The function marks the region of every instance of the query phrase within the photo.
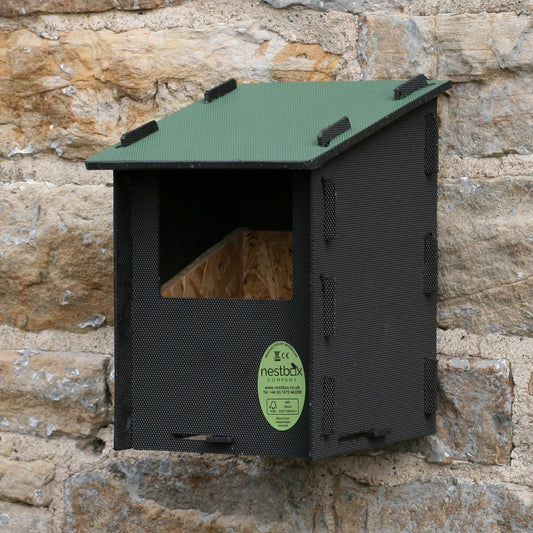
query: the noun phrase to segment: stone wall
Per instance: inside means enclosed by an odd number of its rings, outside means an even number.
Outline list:
[[[244,532],[533,531],[533,217],[531,204],[533,181],[533,42],[531,3],[521,0],[408,1],[404,0],[201,0],[4,0],[0,6],[0,463],[0,531],[18,532],[175,531]],[[82,159],[115,142],[123,132],[151,119],[158,119],[202,96],[203,91],[231,77],[244,82],[403,78],[419,73],[454,81],[453,89],[439,99],[441,130],[439,210],[440,289],[438,306],[439,406],[437,435],[381,450],[320,461],[194,456],[179,454],[112,450],[113,353],[112,242],[111,173],[85,171]]]

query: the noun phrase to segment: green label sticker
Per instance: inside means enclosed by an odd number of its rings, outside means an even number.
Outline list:
[[[258,373],[258,396],[263,414],[270,425],[277,430],[282,431],[288,430],[296,424],[302,412],[305,403],[306,385],[304,369],[301,361],[294,347],[283,341],[279,341],[270,345],[263,354]]]

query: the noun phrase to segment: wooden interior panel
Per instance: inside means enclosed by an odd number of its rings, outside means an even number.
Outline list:
[[[161,289],[161,295],[165,297],[195,297],[265,299],[292,299],[293,282],[292,231],[252,231],[245,228],[238,228],[204,253],[164,284]]]

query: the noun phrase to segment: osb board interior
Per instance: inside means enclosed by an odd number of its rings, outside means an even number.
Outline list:
[[[160,294],[165,297],[193,297],[264,299],[286,300],[292,298],[293,285],[292,235],[291,231],[254,231],[243,228],[238,228],[214,245],[163,285]]]

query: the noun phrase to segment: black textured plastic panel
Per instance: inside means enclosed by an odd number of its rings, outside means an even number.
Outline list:
[[[275,341],[286,341],[295,348],[307,374],[309,370],[309,302],[308,283],[309,261],[309,233],[308,176],[301,174],[294,178],[293,236],[294,258],[294,287],[292,300],[259,300],[200,298],[164,298],[160,296],[159,267],[159,207],[158,174],[140,171],[132,175],[131,232],[131,330],[119,330],[117,344],[126,360],[127,345],[131,346],[130,367],[132,417],[128,429],[131,433],[131,446],[138,449],[154,449],[199,452],[281,456],[308,456],[308,410],[306,404],[297,423],[285,432],[272,428],[263,415],[258,401],[257,378],[260,361],[267,347]],[[181,178],[198,181],[198,195],[201,199],[202,171],[189,170]],[[119,245],[127,248],[128,235],[123,232],[117,237]],[[125,432],[125,420],[120,419],[117,433]],[[126,282],[120,288],[126,295]],[[122,374],[120,379],[127,382],[127,376]]]
[[[423,285],[424,294],[430,294],[438,292],[438,243],[433,233],[428,233],[424,238],[424,262]]]
[[[334,238],[336,234],[336,197],[335,184],[332,180],[323,179],[322,182],[324,198],[324,240],[330,240]]]
[[[437,393],[438,383],[437,360],[433,358],[424,358],[424,364],[423,368],[424,376],[424,412],[427,416],[435,414],[437,410]]]
[[[131,374],[132,355],[131,350],[132,335],[131,330],[131,296],[130,285],[132,264],[131,251],[131,220],[130,216],[131,200],[131,190],[130,181],[122,171],[114,171],[114,276],[115,290],[114,294],[115,316],[115,421],[114,446],[117,450],[131,448],[131,409],[132,405]]]
[[[348,452],[434,433],[434,416],[424,415],[424,358],[435,355],[436,307],[435,294],[423,295],[424,235],[436,232],[436,180],[427,180],[424,169],[425,115],[435,111],[435,102],[431,102],[380,131],[313,173],[311,194],[312,202],[312,315],[319,326],[324,321],[323,286],[319,276],[323,273],[335,273],[336,308],[335,312],[336,334],[325,338],[321,326],[313,327],[311,434],[311,456],[316,458]],[[323,179],[334,180],[337,194],[337,237],[330,241],[323,240]],[[335,438],[325,438],[323,434],[323,381],[326,376],[335,380]]]
[[[335,431],[335,381],[332,377],[325,376],[323,379],[323,400],[322,423],[322,434],[327,437],[331,436]]]
[[[438,119],[436,115],[432,113],[425,114],[425,141],[424,164],[425,175],[429,178],[436,178],[438,170]]]
[[[335,335],[336,323],[335,317],[336,297],[336,285],[335,278],[322,275],[320,277],[322,283],[323,303],[323,333],[325,337],[329,337]]]

